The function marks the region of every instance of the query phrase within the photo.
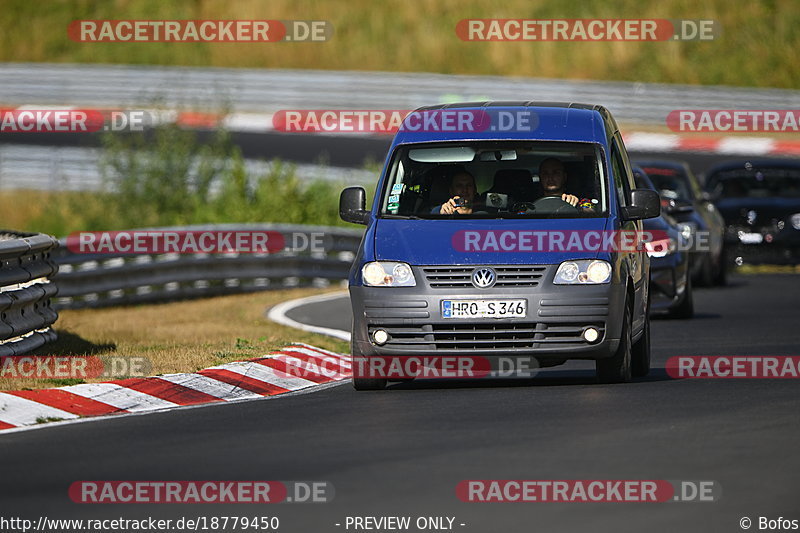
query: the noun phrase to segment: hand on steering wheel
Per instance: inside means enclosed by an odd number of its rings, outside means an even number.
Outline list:
[[[562,197],[546,197],[541,198],[535,201],[532,205],[536,212],[541,213],[553,214],[564,213],[579,212],[580,210],[574,204],[562,198],[565,197],[574,197],[577,204],[577,197],[570,195],[562,195]]]
[[[579,200],[577,196],[565,193],[561,195],[561,199],[566,202],[573,206],[577,206]]]

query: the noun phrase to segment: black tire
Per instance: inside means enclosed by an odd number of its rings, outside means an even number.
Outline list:
[[[619,383],[632,381],[632,366],[631,361],[632,355],[631,322],[631,309],[629,304],[626,303],[620,340],[618,348],[612,357],[596,360],[596,372],[598,381],[602,383]]]
[[[714,271],[711,255],[705,255],[699,260],[702,261],[702,265],[696,280],[698,286],[705,287],[713,286],[714,282]]]
[[[360,391],[364,391],[385,390],[387,383],[387,379],[383,378],[360,377],[356,376],[355,363],[357,357],[364,358],[363,354],[357,350],[355,341],[351,341],[351,353],[353,360],[353,370],[352,383],[355,390]],[[351,330],[351,338],[355,339],[355,332]]]
[[[645,317],[644,331],[638,341],[632,346],[631,361],[631,372],[633,377],[643,377],[648,375],[651,367],[650,327],[650,302],[648,297],[648,308]]]
[[[694,317],[693,292],[691,278],[691,276],[687,276],[687,282],[682,300],[681,300],[680,304],[673,308],[669,312],[669,318],[688,319]]]
[[[718,286],[725,286],[727,283],[727,271],[726,252],[724,248],[721,250],[714,276],[714,284]]]
[[[361,378],[353,376],[352,380],[353,386],[356,391],[369,391],[384,390],[387,384],[387,380],[382,378]]]

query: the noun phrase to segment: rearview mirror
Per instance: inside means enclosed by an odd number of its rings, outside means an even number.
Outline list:
[[[636,220],[654,218],[659,216],[661,210],[659,194],[655,191],[648,189],[633,189],[631,192],[631,205],[627,207],[622,208],[623,217],[628,220]]]
[[[362,187],[348,187],[343,190],[340,196],[339,209],[340,218],[347,222],[364,225],[368,224],[370,212],[366,210],[366,190]]]
[[[458,146],[454,147],[443,147],[431,148],[409,149],[408,156],[412,161],[424,163],[443,163],[470,162],[474,160],[476,152],[474,148],[463,146]]]

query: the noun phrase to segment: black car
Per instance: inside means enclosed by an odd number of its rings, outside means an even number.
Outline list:
[[[644,232],[653,232],[654,241],[646,244],[646,249],[651,261],[650,278],[651,314],[665,312],[672,318],[692,318],[694,310],[689,261],[689,255],[686,250],[687,241],[683,236],[676,220],[668,213],[671,203],[665,200],[662,204],[661,216],[643,221]],[[639,167],[632,167],[636,187],[657,190],[645,172]]]
[[[710,199],[708,193],[702,189],[698,180],[687,163],[676,161],[660,161],[639,161],[635,163],[645,171],[667,204],[668,211],[678,222],[682,233],[692,244],[692,251],[690,255],[690,267],[693,281],[702,286],[724,285],[726,281],[726,267],[723,257],[723,247],[724,219]]]
[[[800,264],[800,161],[748,161],[727,162],[712,168],[707,174],[706,189],[724,217],[726,225],[725,237],[726,257],[729,262],[739,265],[747,263]]]

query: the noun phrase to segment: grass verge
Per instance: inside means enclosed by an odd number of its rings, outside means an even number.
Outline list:
[[[163,304],[86,310],[66,310],[61,312],[57,325],[59,340],[36,351],[34,355],[146,357],[152,366],[151,375],[196,371],[219,364],[255,358],[294,342],[303,342],[342,353],[350,353],[346,342],[324,336],[300,331],[268,321],[264,311],[280,302],[329,291],[307,288],[234,295]],[[48,388],[81,383],[80,379],[29,379],[11,378],[0,380],[0,389],[5,390]],[[108,381],[108,379],[88,379],[84,382]]]
[[[800,265],[766,265],[744,265],[737,267],[734,272],[738,274],[743,274],[747,275],[752,274],[800,274]]]
[[[29,0],[5,0],[0,25],[0,61],[28,61],[120,63],[263,68],[384,70],[536,77],[796,88],[800,85],[797,50],[800,43],[800,13],[795,0],[703,0],[664,0],[649,3],[632,0],[581,1],[481,0],[440,0],[433,2],[350,0],[240,0],[234,4],[225,0],[141,0],[49,2],[46,9]],[[66,26],[77,19],[227,19],[329,20],[335,32],[329,42],[255,43],[124,42],[102,43],[76,42],[69,39]],[[455,33],[457,21],[470,18],[531,19],[599,18],[604,19],[630,18],[711,19],[719,23],[720,33],[713,41],[610,42],[463,42]],[[462,97],[473,99],[487,96],[465,93]]]

